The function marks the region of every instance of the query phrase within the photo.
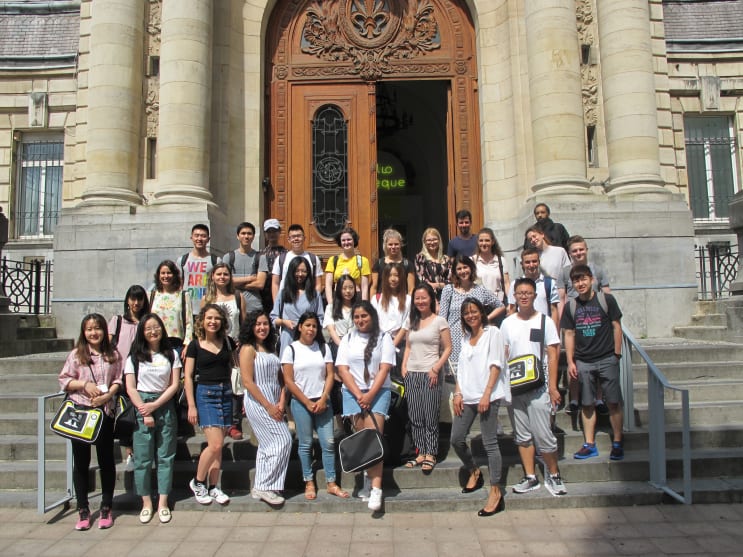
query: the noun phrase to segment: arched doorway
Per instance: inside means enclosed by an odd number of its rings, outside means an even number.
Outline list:
[[[290,0],[278,3],[270,19],[267,43],[267,81],[270,85],[267,152],[271,186],[266,199],[267,213],[286,224],[297,222],[305,225],[308,249],[323,255],[337,252],[332,235],[348,223],[359,231],[361,252],[376,256],[380,231],[388,225],[400,229],[408,240],[408,257],[420,249],[420,235],[426,226],[436,226],[445,237],[455,232],[454,212],[465,207],[472,212],[476,226],[482,222],[482,202],[474,25],[464,4],[445,0]]]

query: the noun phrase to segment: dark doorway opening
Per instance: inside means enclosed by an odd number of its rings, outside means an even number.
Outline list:
[[[378,216],[380,256],[383,250],[381,239],[385,229],[392,227],[401,232],[405,241],[403,253],[411,260],[421,249],[421,235],[428,226],[438,229],[444,241],[444,250],[448,239],[448,209],[447,188],[449,177],[447,145],[447,115],[448,81],[401,81],[378,83],[376,97],[378,161],[377,170]]]

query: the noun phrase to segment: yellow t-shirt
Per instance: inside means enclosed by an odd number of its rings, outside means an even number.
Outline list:
[[[366,257],[355,255],[347,259],[343,254],[339,254],[338,256],[334,256],[329,259],[325,271],[327,273],[333,273],[333,281],[335,284],[342,275],[347,274],[353,279],[357,286],[360,286],[361,276],[370,276],[371,272],[369,262]],[[361,267],[359,270],[359,257],[361,261]],[[337,257],[337,263],[334,265]]]

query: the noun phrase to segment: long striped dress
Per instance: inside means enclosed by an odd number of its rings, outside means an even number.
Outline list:
[[[264,407],[253,398],[246,389],[244,396],[244,401],[246,416],[258,440],[258,448],[256,458],[256,473],[253,487],[258,490],[279,491],[283,490],[291,449],[292,437],[287,425],[284,421],[279,422],[270,417]],[[277,403],[280,396],[281,388],[278,378],[280,371],[280,360],[274,353],[257,352],[254,364],[254,380],[264,397],[273,404]]]

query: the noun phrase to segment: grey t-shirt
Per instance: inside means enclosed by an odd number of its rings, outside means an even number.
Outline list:
[[[573,288],[572,282],[570,279],[570,272],[572,268],[572,265],[566,265],[562,270],[557,280],[557,289],[566,288],[566,293],[568,298],[576,298],[578,295],[577,291]],[[593,281],[592,285],[595,292],[598,292],[601,288],[610,286],[603,268],[597,266],[590,262],[588,265],[593,275]]]
[[[229,252],[224,255],[223,261],[231,267],[234,277],[243,277],[255,275],[261,272],[268,272],[267,263],[265,257],[260,257],[259,251],[253,250],[246,254],[241,253],[238,249],[233,252]],[[244,290],[240,289],[245,305],[246,314],[255,311],[261,310],[263,306],[261,300],[260,290],[254,289],[248,289]],[[234,252],[234,261],[232,261],[233,257]]]

